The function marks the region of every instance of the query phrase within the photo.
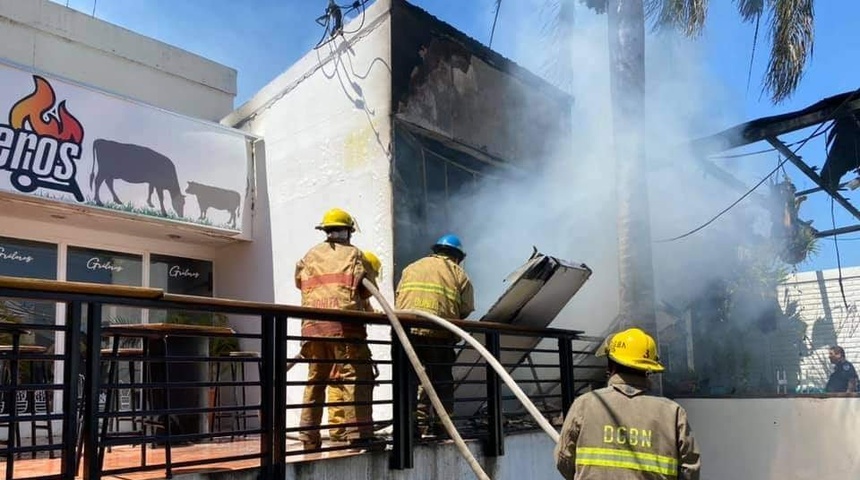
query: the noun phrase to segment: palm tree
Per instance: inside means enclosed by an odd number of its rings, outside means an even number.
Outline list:
[[[644,41],[646,20],[650,19],[655,29],[670,28],[694,38],[701,33],[707,16],[708,0],[578,0],[599,13],[606,13],[609,24],[609,41],[616,156],[618,203],[619,304],[619,319],[622,325],[634,324],[656,332],[650,225],[650,216],[643,146],[637,132],[644,119],[645,63]],[[753,54],[758,37],[760,22],[765,15],[769,16],[770,59],[762,86],[763,93],[768,93],[773,103],[779,103],[791,96],[802,77],[813,47],[814,15],[813,0],[734,0],[743,22],[755,23]],[[546,0],[557,13],[551,30],[557,45],[569,45],[575,0]],[[561,47],[559,57],[565,57],[557,68],[570,68],[569,55],[564,54],[566,47]],[[500,8],[501,0],[496,0],[496,9]],[[572,76],[572,69],[565,75]]]

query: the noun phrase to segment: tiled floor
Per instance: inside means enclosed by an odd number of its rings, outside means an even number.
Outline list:
[[[172,463],[208,459],[214,459],[212,464],[183,468],[174,468],[174,475],[179,475],[183,473],[225,471],[239,470],[259,467],[260,461],[255,459],[232,462],[218,462],[217,458],[259,453],[259,439],[240,440],[228,441],[172,448]],[[60,459],[39,458],[35,459],[23,458],[15,460],[14,479],[35,479],[48,475],[59,474]],[[136,466],[140,465],[140,447],[123,446],[114,448],[105,458],[105,470]],[[296,454],[286,456],[287,462],[299,462],[358,455],[361,451],[349,450],[340,450],[311,454]],[[164,468],[158,470],[108,477],[104,477],[116,480],[145,480],[166,478]],[[147,464],[164,464],[164,448],[147,448]],[[287,452],[301,451],[301,443],[296,441],[288,441]],[[5,461],[0,460],[0,476],[5,470]]]

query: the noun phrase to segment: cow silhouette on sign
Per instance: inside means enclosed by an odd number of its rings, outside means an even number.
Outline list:
[[[102,183],[106,183],[115,203],[122,204],[113,187],[114,180],[121,180],[133,184],[148,183],[147,204],[153,209],[152,196],[153,192],[157,192],[162,215],[167,216],[164,201],[164,190],[169,192],[174,212],[181,218],[184,214],[185,199],[180,188],[174,163],[167,157],[149,148],[132,144],[126,144],[103,139],[98,139],[93,142],[93,166],[90,178],[90,186],[97,204],[102,205],[99,193]]]
[[[199,219],[206,219],[208,211],[211,208],[228,212],[230,214],[229,225],[235,229],[241,200],[240,194],[234,191],[211,186],[189,181],[185,193],[196,196],[200,211],[200,215]]]

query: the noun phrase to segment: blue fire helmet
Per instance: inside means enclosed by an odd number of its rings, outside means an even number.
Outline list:
[[[438,248],[448,248],[458,251],[463,257],[467,256],[463,248],[462,243],[458,236],[451,234],[446,234],[438,239],[434,246],[434,251]]]

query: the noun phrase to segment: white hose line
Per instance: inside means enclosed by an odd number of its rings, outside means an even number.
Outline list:
[[[403,327],[390,305],[375,286],[368,279],[363,279],[362,282],[364,286],[378,301],[389,319],[396,334],[422,385],[430,399],[431,403],[447,432],[464,458],[479,480],[491,480],[469,450],[465,442],[459,434],[438,396]]]
[[[523,391],[519,387],[504,368],[489,351],[468,333],[445,319],[429,313],[417,310],[399,310],[394,313],[402,313],[415,315],[430,320],[454,333],[471,345],[494,369],[541,427],[550,437],[554,443],[558,443],[560,438],[559,434],[540,412]]]

